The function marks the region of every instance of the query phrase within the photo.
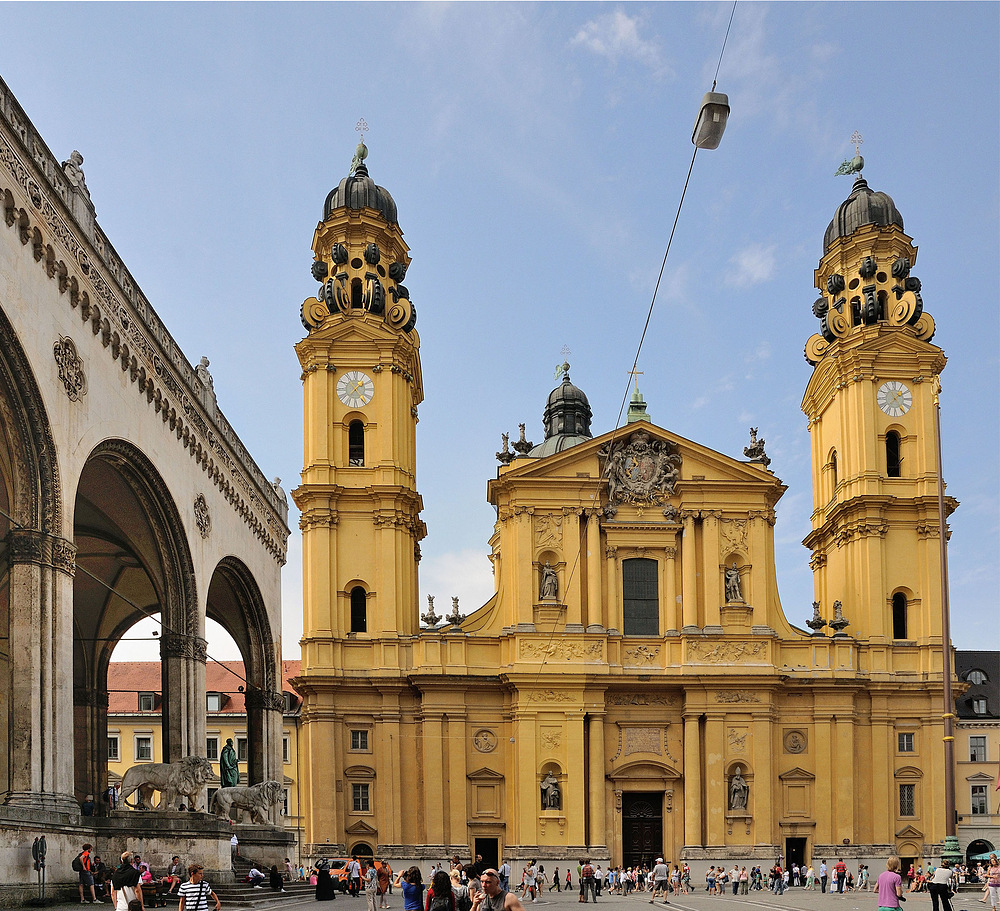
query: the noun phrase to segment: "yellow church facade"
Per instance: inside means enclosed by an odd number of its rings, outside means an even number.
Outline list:
[[[809,538],[817,601],[804,629],[791,623],[780,605],[774,559],[775,506],[785,490],[755,437],[739,461],[649,422],[637,392],[625,425],[594,437],[588,399],[565,373],[545,404],[545,441],[506,448],[487,494],[498,518],[489,543],[496,594],[468,618],[439,618],[431,604],[422,627],[417,579],[423,525],[415,472],[417,408],[423,398],[416,313],[403,282],[410,261],[392,197],[369,177],[362,145],[351,172],[329,195],[313,244],[319,293],[302,305],[306,335],[298,346],[305,405],[304,469],[294,498],[302,513],[304,581],[301,742],[306,854],[349,852],[412,859],[481,853],[488,862],[589,857],[608,863],[745,858],[757,862],[934,855],[944,838],[941,599],[934,396],[944,359],[910,270],[917,254],[891,199],[859,180],[829,227],[816,277],[818,332],[806,345],[814,371],[802,401],[813,443],[814,511]]]

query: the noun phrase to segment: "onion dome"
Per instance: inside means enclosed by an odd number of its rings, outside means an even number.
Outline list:
[[[862,226],[871,225],[886,227],[894,224],[903,230],[903,219],[890,196],[883,192],[872,191],[863,177],[859,176],[855,181],[850,196],[838,208],[824,235],[824,254],[828,252],[834,240],[849,236]]]
[[[388,224],[397,225],[397,210],[395,202],[389,192],[384,188],[376,185],[370,177],[366,166],[362,160],[356,165],[351,176],[343,178],[337,187],[329,193],[325,201],[323,220],[326,221],[334,210],[341,208],[357,210],[368,208],[376,209]]]
[[[544,457],[564,450],[592,438],[591,425],[592,411],[585,393],[570,381],[568,362],[562,365],[563,377],[561,383],[549,395],[543,417],[545,440],[536,446],[527,454],[531,457]]]

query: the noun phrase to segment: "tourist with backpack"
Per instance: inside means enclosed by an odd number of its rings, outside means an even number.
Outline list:
[[[134,900],[142,901],[142,890],[140,882],[139,872],[133,864],[133,856],[131,852],[126,851],[121,854],[121,862],[112,875],[111,882],[111,896],[116,911],[128,911],[129,903]]]
[[[426,898],[425,911],[457,911],[456,902],[449,874],[440,869],[434,873]]]
[[[188,865],[189,879],[179,887],[180,902],[178,911],[220,911],[221,903],[208,882],[204,881],[204,866],[197,864]]]
[[[74,871],[78,873],[79,879],[80,904],[97,902],[91,857],[92,845],[86,842],[82,847],[82,851],[73,860],[71,866]],[[89,889],[90,899],[85,899],[85,889]]]

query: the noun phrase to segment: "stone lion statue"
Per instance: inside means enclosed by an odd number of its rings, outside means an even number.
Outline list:
[[[121,797],[122,802],[136,790],[140,796],[138,804],[127,804],[135,809],[153,810],[152,797],[154,791],[161,791],[161,797],[156,809],[177,809],[178,799],[184,796],[189,809],[196,809],[204,786],[213,776],[212,764],[204,757],[190,756],[171,763],[145,763],[130,767],[125,773],[122,780]]]
[[[227,818],[233,808],[239,811],[238,823],[242,821],[244,811],[250,811],[251,821],[258,824],[267,824],[265,811],[282,799],[283,791],[282,784],[274,780],[268,780],[252,786],[241,786],[221,788],[214,794],[211,809],[219,818]]]

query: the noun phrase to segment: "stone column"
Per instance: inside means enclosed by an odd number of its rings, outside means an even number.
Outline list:
[[[703,533],[704,537],[703,556],[703,565],[705,600],[705,627],[714,627],[721,632],[721,616],[720,607],[723,602],[723,593],[721,580],[720,545],[719,511],[703,512]]]
[[[703,845],[702,822],[702,783],[701,768],[702,752],[700,740],[700,730],[699,715],[693,712],[684,714],[684,839],[685,847],[699,847]]]
[[[720,713],[708,714],[705,726],[703,747],[705,754],[705,777],[707,782],[718,782],[720,786],[707,789],[705,810],[706,824],[706,846],[720,846],[726,844],[726,823],[725,816],[728,805],[728,785],[725,773],[725,760],[724,715]]]
[[[284,699],[280,692],[261,689],[247,684],[245,692],[245,701],[247,716],[248,757],[247,781],[240,784],[252,785],[268,780],[283,781],[283,771],[280,752],[283,732],[283,717]],[[277,807],[272,807],[270,813],[272,822],[280,824]]]
[[[588,847],[593,848],[605,846],[607,842],[606,835],[606,811],[607,803],[605,791],[605,768],[604,712],[588,712],[589,729],[588,733],[589,773],[588,789],[589,793],[589,820]]]
[[[618,547],[613,545],[608,545],[605,550],[608,591],[608,598],[603,613],[606,625],[623,631],[623,604],[621,587],[618,571]],[[590,623],[601,622],[592,618]]]
[[[616,626],[610,619],[608,606],[604,604],[602,596],[602,559],[600,537],[600,520],[596,513],[587,519],[587,615],[591,618],[595,618],[606,627]]]
[[[697,600],[697,565],[695,535],[695,515],[686,511],[683,515],[682,562],[682,604],[683,632],[692,632],[699,631]]]
[[[160,646],[161,662],[163,758],[165,762],[176,761],[188,756],[201,756],[205,755],[206,697],[205,665],[207,660],[207,641],[199,636],[164,632]]]
[[[665,603],[664,620],[667,630],[678,630],[682,624],[676,593],[676,562],[677,548],[672,543],[664,548],[666,559],[664,566],[664,593]]]
[[[10,781],[5,804],[77,814],[81,811],[74,798],[73,715],[73,604],[72,579],[75,572],[76,547],[69,541],[33,529],[13,529],[6,537],[10,597],[9,650],[12,667],[10,695],[11,717],[17,720],[10,730]]]

